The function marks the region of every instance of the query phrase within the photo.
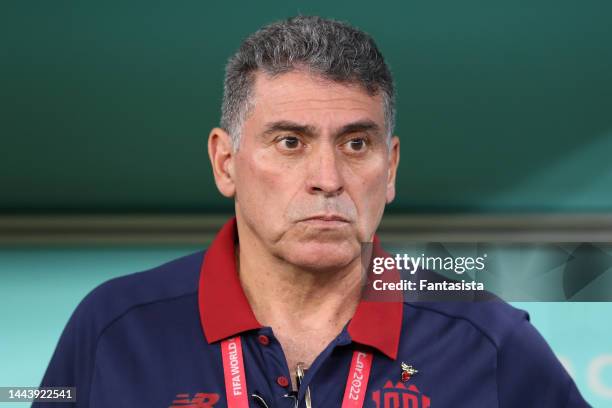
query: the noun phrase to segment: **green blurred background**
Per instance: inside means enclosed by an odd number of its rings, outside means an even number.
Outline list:
[[[296,13],[315,14],[346,20],[374,35],[396,78],[398,93],[397,133],[403,140],[398,197],[389,211],[612,211],[612,169],[609,154],[612,149],[612,36],[610,28],[611,1],[519,1],[341,2],[317,1],[219,2],[178,2],[146,1],[108,2],[47,1],[3,1],[0,12],[2,103],[1,209],[7,211],[147,211],[158,212],[231,210],[231,203],[217,195],[208,166],[205,146],[209,128],[218,124],[224,63],[245,36],[264,24]]]
[[[89,290],[108,278],[144,269],[205,246],[233,204],[216,193],[205,148],[209,129],[218,124],[224,63],[243,38],[264,24],[296,14],[315,14],[347,21],[374,36],[395,75],[398,94],[397,133],[403,141],[397,195],[382,230],[401,236],[415,231],[419,239],[455,234],[455,239],[505,239],[510,229],[514,240],[607,240],[612,234],[612,1],[404,1],[279,1],[253,2],[153,1],[103,2],[6,0],[0,4],[0,385],[37,385],[69,313]],[[535,323],[567,366],[593,406],[612,406],[612,309],[610,303],[525,303]]]

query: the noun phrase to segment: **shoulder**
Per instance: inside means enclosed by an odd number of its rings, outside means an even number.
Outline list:
[[[110,280],[93,289],[78,305],[65,327],[41,383],[45,386],[78,386],[80,394],[87,400],[96,361],[96,353],[100,339],[107,328],[131,312],[143,306],[171,301],[184,296],[197,296],[197,291],[200,267],[205,253],[200,251],[177,259],[151,269]],[[43,405],[35,403],[37,407]]]
[[[494,294],[485,290],[465,289],[467,290],[452,290],[420,291],[406,294],[404,305],[404,317],[407,322],[420,317],[428,324],[449,328],[451,323],[454,327],[460,327],[467,331],[474,331],[478,334],[485,337],[498,351],[506,339],[522,326],[524,322],[529,322],[529,314],[525,311],[514,307]],[[428,282],[457,284],[458,281],[449,279],[433,271],[425,269],[419,269],[416,275],[416,281],[426,280]]]
[[[476,331],[489,340],[496,349],[500,349],[505,339],[510,336],[525,323],[529,321],[529,314],[525,311],[514,307],[499,298],[493,297],[486,300],[465,300],[438,302],[405,302],[405,314],[407,318],[412,313],[426,314],[430,319],[435,315],[437,320],[441,320],[448,324],[450,323],[463,326]]]
[[[83,299],[74,312],[72,319],[77,326],[88,325],[88,330],[99,334],[110,324],[136,308],[153,303],[169,301],[184,296],[193,295],[197,293],[199,274],[205,251],[199,251],[194,253],[178,258],[148,270],[112,279],[101,284],[95,288]]]
[[[428,342],[439,340],[446,335],[446,344],[452,343],[454,349],[467,359],[471,352],[478,354],[478,359],[472,354],[474,361],[483,361],[490,367],[494,367],[498,401],[500,407],[528,406],[549,407],[588,407],[571,378],[545,340],[530,322],[528,313],[499,299],[477,301],[433,302],[405,302],[404,314],[407,330],[416,322],[421,322],[420,327],[427,326]]]

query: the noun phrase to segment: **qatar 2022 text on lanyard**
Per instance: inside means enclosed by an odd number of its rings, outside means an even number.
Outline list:
[[[241,339],[240,337],[232,337],[221,342],[221,348],[223,364],[227,403],[227,408],[248,408],[248,402],[249,398],[246,381]],[[363,406],[373,357],[371,353],[358,351],[354,351],[347,380],[343,399],[342,408],[359,408]]]

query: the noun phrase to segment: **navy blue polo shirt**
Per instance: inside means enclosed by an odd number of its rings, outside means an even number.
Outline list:
[[[290,374],[281,346],[270,327],[263,327],[255,318],[240,284],[235,265],[234,250],[237,239],[235,218],[222,228],[208,250],[185,256],[150,270],[110,280],[93,290],[78,306],[65,328],[40,386],[77,386],[77,403],[34,403],[32,407],[144,407],[183,408],[226,407],[226,397],[220,341],[237,335],[241,336],[248,394],[256,394],[270,407],[294,408],[296,399],[304,408],[304,388],[310,387],[313,407],[340,407],[354,349],[371,352],[373,359],[364,406],[384,408],[473,407],[587,407],[575,385],[543,339],[529,322],[527,313],[502,302],[468,302],[426,303],[361,301],[353,317],[338,335],[315,360],[307,371],[299,395],[291,394]],[[406,381],[402,379],[402,361],[419,371]],[[249,398],[250,407],[263,407],[259,399]]]

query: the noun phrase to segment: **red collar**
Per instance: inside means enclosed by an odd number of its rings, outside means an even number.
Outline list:
[[[263,327],[257,320],[242,289],[236,269],[234,252],[237,239],[236,219],[232,218],[221,229],[208,249],[201,267],[198,295],[201,324],[208,342],[212,343],[249,330]],[[396,359],[402,325],[403,305],[402,300],[390,301],[369,301],[362,299],[359,304],[353,317],[348,325],[348,331],[353,341],[374,347],[392,359]],[[374,237],[375,251],[380,250],[378,238]]]

